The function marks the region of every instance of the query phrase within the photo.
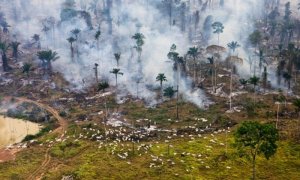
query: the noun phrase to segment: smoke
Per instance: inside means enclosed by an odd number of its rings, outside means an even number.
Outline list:
[[[158,73],[164,73],[168,80],[164,86],[177,86],[173,68],[173,63],[168,62],[167,55],[172,44],[176,44],[178,48],[178,52],[183,55],[191,45],[186,36],[175,26],[172,27],[168,26],[168,18],[165,19],[157,7],[162,1],[132,1],[122,0],[121,3],[113,3],[109,15],[100,15],[101,22],[97,22],[92,14],[93,30],[88,26],[84,18],[78,16],[69,21],[65,21],[61,22],[60,15],[62,8],[62,1],[58,0],[45,1],[41,0],[13,0],[0,2],[2,10],[6,12],[6,16],[11,27],[11,33],[15,39],[23,43],[30,43],[33,35],[38,33],[41,37],[41,41],[42,49],[51,49],[59,53],[60,59],[53,63],[53,69],[62,73],[66,79],[71,85],[71,90],[82,90],[93,83],[95,83],[95,77],[93,68],[95,63],[99,64],[98,71],[100,80],[108,80],[112,86],[115,82],[115,76],[109,72],[114,68],[117,68],[113,53],[121,53],[120,66],[121,72],[125,74],[118,76],[118,89],[119,96],[125,96],[129,94],[145,99],[150,104],[156,104],[153,88],[158,88],[160,83],[155,80]],[[179,87],[182,94],[190,101],[202,108],[207,99],[203,92],[195,91],[191,88],[191,79],[181,77]],[[131,37],[138,32],[144,33],[145,39],[145,44],[142,48],[142,54],[141,58],[143,79],[137,84],[138,68],[137,60],[138,54],[134,48],[135,42]],[[73,35],[69,32],[75,28],[80,29],[79,40],[74,43],[74,49],[78,49],[79,55],[75,55],[76,64],[71,61],[70,45],[66,39]],[[80,11],[87,10],[92,1],[76,1],[76,6],[74,9]],[[99,43],[93,38],[100,25],[101,34]],[[46,32],[42,32],[43,24],[51,29]],[[105,2],[99,1],[98,8],[102,8]],[[45,20],[51,16],[53,24],[50,23]],[[110,16],[112,20],[111,24],[106,18]],[[193,94],[193,99],[189,96]],[[109,33],[112,28],[112,34]]]
[[[117,66],[113,53],[121,53],[120,68],[123,75],[118,76],[118,92],[121,97],[130,94],[144,99],[150,104],[156,104],[153,88],[158,88],[159,84],[156,80],[157,73],[164,73],[168,80],[163,86],[177,86],[177,81],[173,69],[173,63],[169,62],[167,55],[172,44],[176,44],[179,55],[184,55],[191,46],[197,45],[190,42],[187,32],[183,33],[178,26],[169,27],[169,20],[157,7],[161,6],[161,0],[150,1],[146,0],[120,0],[112,1],[112,7],[98,15],[98,20],[91,11],[93,29],[86,23],[86,19],[79,15],[70,20],[61,22],[62,0],[53,0],[49,1],[39,0],[4,0],[0,2],[1,10],[5,12],[8,22],[11,26],[11,33],[13,37],[24,44],[31,42],[31,37],[35,34],[40,34],[42,48],[55,50],[61,58],[53,63],[54,70],[61,72],[70,84],[72,90],[81,91],[95,82],[94,67],[95,63],[99,64],[98,71],[100,80],[108,80],[110,85],[115,85],[115,76],[109,72]],[[213,15],[213,21],[220,21],[226,27],[220,37],[220,45],[224,46],[231,41],[237,41],[243,46],[238,50],[239,56],[246,58],[250,56],[247,48],[247,42],[248,36],[254,29],[252,20],[262,16],[263,4],[262,0],[226,0],[223,8],[218,7],[218,1],[214,1],[214,5],[203,12],[197,1],[185,1],[190,7],[187,11],[187,16],[191,16],[196,11],[200,11],[201,27],[207,15]],[[190,78],[179,77],[179,89],[184,98],[200,107],[209,102],[203,91],[192,89],[192,82]],[[143,33],[145,37],[145,44],[142,48],[142,54],[141,58],[143,79],[138,83],[138,54],[134,48],[135,42],[131,37],[138,32]],[[76,28],[81,30],[78,41],[73,44],[76,52],[78,48],[78,56],[75,52],[74,62],[72,62],[70,45],[66,39],[72,36],[71,30]],[[88,11],[92,0],[76,0],[76,11]],[[52,16],[53,24],[48,32],[42,32],[43,24],[48,23],[44,20]],[[239,72],[243,74],[249,74],[249,64],[245,61],[239,68]],[[102,34],[98,43],[94,37],[99,26]],[[108,1],[98,1],[97,9],[104,9],[104,6]],[[209,44],[217,44],[217,36],[212,34]]]

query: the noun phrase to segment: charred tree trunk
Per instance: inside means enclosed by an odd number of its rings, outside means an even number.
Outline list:
[[[5,72],[6,72],[10,70],[11,70],[11,68],[8,64],[8,59],[6,53],[3,53],[2,55],[3,69]]]

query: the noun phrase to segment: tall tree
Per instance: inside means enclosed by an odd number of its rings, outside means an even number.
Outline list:
[[[145,36],[141,33],[136,33],[133,37],[132,35],[132,40],[133,38],[136,42],[136,45],[134,47],[138,53],[138,62],[142,61],[141,60],[142,46],[143,46],[145,42],[144,43]]]
[[[57,52],[50,50],[46,50],[44,51],[39,51],[37,54],[38,58],[42,61],[42,64],[44,69],[44,73],[45,73],[47,69],[48,71],[51,76],[52,72],[52,62],[55,61],[60,58],[57,53]]]
[[[277,149],[277,145],[276,143],[279,139],[279,135],[278,131],[273,125],[267,124],[261,124],[257,122],[252,121],[248,121],[243,123],[242,124],[237,130],[234,135],[235,138],[235,142],[239,151],[246,152],[252,159],[252,179],[256,180],[256,159],[258,155],[263,154],[266,159],[268,159],[275,154]]]
[[[72,30],[71,31],[72,35],[74,35],[77,41],[78,39],[78,37],[81,31],[82,30],[76,28]]]
[[[0,42],[0,51],[2,58],[2,62],[3,70],[6,72],[12,69],[8,64],[8,61],[7,52],[10,47],[6,42]]]
[[[262,74],[262,82],[264,90],[265,91],[266,91],[268,80],[268,75],[267,68],[265,65],[264,70]]]
[[[208,57],[207,59],[209,63],[210,67],[210,73],[211,77],[212,89],[214,93],[215,91],[215,83],[214,78],[215,74],[214,76],[215,72],[215,64],[214,66],[215,60],[213,56],[212,57]]]
[[[253,85],[254,93],[256,92],[256,87],[258,84],[260,79],[258,77],[254,76],[250,77],[250,79],[248,81],[249,83]]]
[[[290,73],[286,72],[283,73],[283,78],[284,78],[286,83],[288,87],[289,90],[291,87],[291,81],[292,77]]]
[[[101,34],[100,28],[99,30],[97,30],[95,35],[95,39],[97,42],[97,48],[99,51],[99,42]]]
[[[28,63],[25,63],[22,68],[22,73],[26,74],[27,78],[29,78],[29,74],[31,70],[32,72],[32,64]]]
[[[96,82],[99,83],[98,72],[98,66],[100,66],[96,63],[93,65],[95,66],[94,69]]]
[[[192,57],[193,61],[193,77],[195,84],[197,81],[197,65],[196,58],[198,57],[199,53],[199,51],[197,47],[193,47],[189,48],[189,49],[187,53],[188,56]]]
[[[173,14],[173,1],[175,0],[164,0],[162,1],[164,6],[165,7],[169,17],[169,23],[170,27],[172,26],[173,22],[172,18]]]
[[[104,81],[102,83],[101,81],[98,85],[98,89],[96,90],[101,91],[104,93],[107,88],[109,88],[109,86],[108,82]]]
[[[227,45],[230,50],[231,48],[232,54],[233,56],[234,54],[236,49],[240,47],[240,44],[237,43],[239,42],[233,41],[227,44]]]
[[[109,72],[115,75],[116,83],[116,88],[118,84],[118,75],[123,75],[123,74],[120,70],[120,69],[115,68],[111,71]]]
[[[74,50],[73,43],[77,40],[73,37],[70,37],[66,40],[70,43],[71,57],[72,63],[74,60]]]
[[[218,34],[218,45],[220,45],[220,34],[223,33],[224,27],[222,23],[220,22],[215,22],[212,24],[212,29],[213,27],[214,31],[213,33]]]
[[[98,92],[101,91],[102,91],[103,94],[108,87],[109,89],[109,85],[108,82],[104,81],[98,84],[98,90],[97,88]],[[104,102],[105,112],[105,116],[107,119],[108,114],[107,101],[106,96],[104,96],[105,104]]]
[[[179,81],[181,69],[180,68],[180,64],[184,64],[184,58],[178,55],[180,54],[176,52],[176,48],[177,48],[175,44],[173,44],[170,49],[170,51],[167,56],[168,56],[169,59],[173,61],[174,65],[174,70],[176,70],[177,74],[176,80],[177,82],[177,88],[176,93],[177,91],[176,106],[176,113],[177,111],[176,116],[178,120],[179,118],[179,110],[178,112],[179,106],[178,108],[179,104]]]
[[[260,32],[261,31],[255,30],[254,32],[250,34],[248,40],[249,38],[249,42],[253,45],[255,49],[254,50],[254,54],[256,54],[257,49],[262,40],[262,36]],[[257,61],[254,61],[254,76],[256,73],[256,64],[255,62]]]
[[[300,113],[299,115],[300,111],[300,99],[297,99],[293,101],[293,104],[296,108],[296,112],[297,112],[299,117],[300,117]]]
[[[175,91],[173,87],[168,87],[164,89],[164,96],[165,96],[171,99],[173,96],[174,98],[174,96],[177,91],[176,89]]]
[[[261,31],[255,30],[254,32],[249,35],[249,40],[251,44],[255,47],[255,51],[257,49],[259,45],[262,40],[262,36],[260,32]]]
[[[14,61],[18,61],[19,54],[22,52],[19,50],[19,47],[21,43],[16,41],[14,41],[10,43],[10,45],[12,49],[13,53],[13,58],[16,60]]]
[[[40,49],[41,49],[40,36],[41,35],[35,34],[32,36],[32,40],[34,41],[34,44],[37,44],[37,48]]]
[[[166,81],[167,81],[167,79],[165,75],[166,74],[160,73],[159,73],[156,78],[157,79],[155,80],[160,82],[160,86],[161,92],[162,93],[163,89],[163,82]],[[163,94],[160,96],[162,97],[163,95]]]
[[[259,51],[258,57],[259,55],[259,65],[260,73],[261,75],[262,68],[264,63],[265,64],[266,64],[264,52],[261,48]]]
[[[114,55],[117,65],[118,68],[119,66],[119,61],[121,57],[121,53],[115,53]]]

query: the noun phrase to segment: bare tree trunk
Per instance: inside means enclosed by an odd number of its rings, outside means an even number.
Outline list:
[[[178,107],[179,93],[179,73],[180,71],[179,67],[180,69],[178,62],[177,64],[177,93],[176,108],[176,117],[178,121],[179,117],[179,111]]]
[[[277,118],[276,125],[276,129],[278,129],[279,115],[280,104],[278,102],[277,111]]]
[[[256,178],[256,162],[255,164],[256,155],[253,156],[253,159],[252,164],[253,162],[252,166],[253,164],[252,169],[253,173],[252,174],[252,179],[255,180]]]
[[[231,70],[230,81],[230,92],[229,96],[230,106],[230,111],[232,111],[232,77],[233,79],[232,74],[233,69],[231,66]]]

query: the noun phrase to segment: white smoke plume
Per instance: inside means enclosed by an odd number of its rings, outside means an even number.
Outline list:
[[[120,94],[125,95],[130,94],[135,96],[137,92],[136,76],[138,67],[137,62],[137,51],[133,48],[136,42],[131,38],[135,33],[140,32],[145,35],[145,43],[142,53],[142,68],[143,78],[139,85],[139,96],[146,100],[151,104],[155,104],[155,94],[152,90],[153,87],[158,87],[159,85],[155,78],[158,73],[165,73],[168,81],[164,84],[176,87],[177,83],[173,69],[173,64],[168,61],[167,55],[172,44],[177,44],[179,55],[184,55],[191,46],[198,45],[189,41],[188,33],[181,32],[179,27],[173,26],[169,26],[168,18],[161,14],[158,8],[161,4],[161,0],[114,0],[112,4],[110,15],[112,19],[112,34],[109,33],[110,27],[105,15],[100,14],[101,23],[92,15],[93,30],[92,31],[83,18],[76,18],[70,21],[60,22],[60,16],[63,0],[4,0],[0,1],[1,11],[5,12],[8,22],[11,26],[11,32],[18,41],[25,42],[31,41],[32,34],[39,34],[41,38],[42,49],[51,49],[58,52],[60,59],[53,63],[54,69],[62,73],[66,79],[70,82],[73,90],[82,90],[90,84],[95,82],[94,70],[93,69],[95,63],[99,63],[99,78],[108,80],[112,86],[115,82],[114,75],[109,72],[116,67],[116,62],[114,58],[114,53],[121,53],[120,68],[124,75],[118,77]],[[219,21],[223,23],[225,27],[224,32],[221,36],[220,41],[220,45],[224,46],[231,41],[237,41],[243,46],[239,50],[239,56],[247,59],[249,55],[246,46],[248,35],[254,30],[253,25],[251,20],[262,15],[263,2],[260,0],[226,0],[223,8],[219,8],[219,1],[213,1],[212,7],[208,7],[206,11],[201,11],[204,1],[186,0],[186,4],[190,7],[186,16],[191,16],[196,10],[200,11],[200,22],[198,29],[202,29],[202,26],[207,15],[213,15],[213,21]],[[191,89],[191,79],[181,77],[179,86],[184,98],[202,108],[209,101],[203,91]],[[79,49],[80,53],[79,58],[75,57],[76,63],[71,63],[70,46],[66,39],[71,36],[70,31],[76,28],[81,30],[79,37],[80,43],[75,43],[75,47]],[[53,17],[54,21],[54,29],[46,34],[42,30],[43,19]],[[92,0],[76,0],[76,10],[88,10]],[[99,47],[97,49],[97,42],[94,37],[97,30],[99,25],[101,32]],[[249,72],[248,63],[244,63],[240,68],[240,72]],[[217,35],[212,35],[209,44],[216,44]],[[102,8],[107,1],[102,0],[98,3],[97,8]]]

